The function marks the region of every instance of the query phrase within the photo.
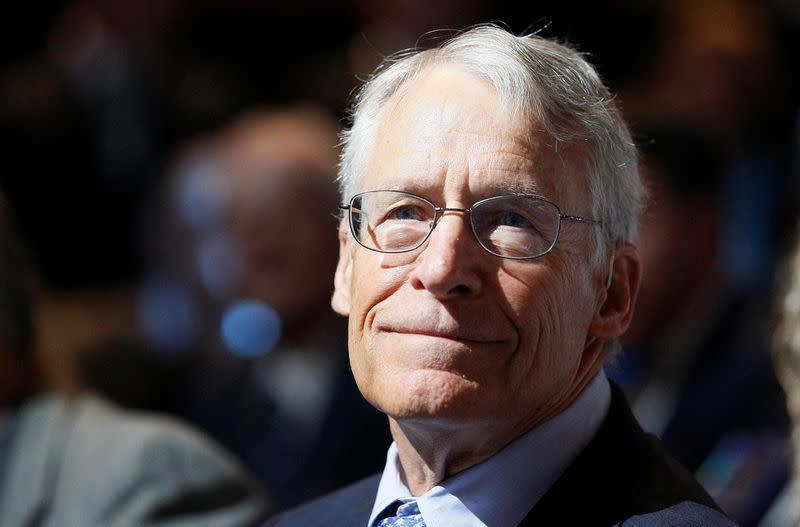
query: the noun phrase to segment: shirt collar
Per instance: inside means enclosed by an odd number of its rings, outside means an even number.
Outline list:
[[[590,441],[604,420],[610,404],[610,387],[605,375],[601,370],[569,407],[559,414],[520,437],[486,460],[442,482],[417,499],[421,513],[428,527],[443,527],[453,525],[468,527],[488,527],[519,524],[538,501],[555,482],[575,457]],[[389,505],[398,500],[404,502],[415,499],[401,479],[396,444],[392,443],[388,450],[386,463],[367,527],[374,527],[375,520]]]

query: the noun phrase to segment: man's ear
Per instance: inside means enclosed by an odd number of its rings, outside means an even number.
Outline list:
[[[339,230],[339,258],[335,274],[334,283],[334,291],[331,302],[331,306],[335,312],[343,316],[348,316],[350,311],[350,290],[352,270],[352,265],[350,241],[347,225],[342,221]]]
[[[627,329],[631,320],[640,284],[641,270],[641,264],[638,249],[632,243],[620,243],[615,246],[608,279],[604,279],[605,292],[603,301],[596,313],[590,327],[590,335],[605,340],[613,339],[622,335]]]

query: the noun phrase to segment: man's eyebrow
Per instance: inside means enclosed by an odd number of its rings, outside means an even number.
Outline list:
[[[532,181],[519,182],[498,184],[491,184],[480,193],[486,197],[505,195],[523,195],[541,197],[545,197],[540,185]],[[403,184],[395,183],[384,188],[386,190],[403,191],[418,194],[427,190],[427,186],[418,184],[414,182],[407,182]]]
[[[496,195],[526,195],[542,197],[543,195],[541,186],[531,181],[506,184],[491,187],[491,191]]]

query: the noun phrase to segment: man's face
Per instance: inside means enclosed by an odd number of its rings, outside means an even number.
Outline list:
[[[484,251],[474,238],[464,213],[445,213],[425,245],[410,253],[386,254],[370,251],[343,237],[333,306],[349,319],[350,362],[360,390],[371,403],[395,419],[433,419],[451,423],[502,424],[524,431],[558,412],[574,395],[579,381],[600,367],[600,358],[583,350],[597,339],[590,333],[604,279],[590,269],[591,226],[565,221],[557,246],[543,258],[519,261],[499,258]],[[423,196],[440,206],[466,208],[482,198],[514,192],[536,193],[559,205],[565,213],[590,216],[589,196],[545,139],[531,141],[521,119],[513,119],[489,84],[450,65],[429,69],[386,104],[381,114],[375,145],[363,179],[363,190],[401,189]]]

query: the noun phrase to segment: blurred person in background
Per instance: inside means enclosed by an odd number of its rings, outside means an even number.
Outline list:
[[[778,27],[789,12],[778,3],[753,0],[655,1],[658,12],[657,23],[653,29],[653,52],[619,89],[622,108],[627,120],[635,127],[659,120],[678,122],[696,131],[716,148],[724,160],[724,176],[719,189],[720,205],[725,215],[721,236],[724,265],[719,269],[729,277],[729,286],[745,294],[761,295],[762,301],[769,301],[779,241],[791,223],[791,209],[797,202],[797,195],[790,192],[794,185],[790,176],[792,119],[798,104],[796,85],[796,50],[781,50]],[[795,76],[795,93],[791,92],[789,80]]]
[[[142,201],[153,182],[163,145],[158,122],[159,106],[155,96],[154,33],[162,21],[159,14],[128,2],[77,2],[15,6],[8,15],[8,35],[35,33],[30,26],[41,31],[41,41],[10,38],[22,47],[16,56],[8,57],[0,72],[0,141],[4,146],[4,167],[0,180],[41,277],[40,316],[36,337],[42,342],[44,378],[49,386],[72,390],[80,388],[80,353],[109,338],[133,335],[135,321],[130,284],[141,268],[135,228]],[[29,20],[17,20],[24,10],[29,12]]]
[[[781,101],[783,84],[778,81],[783,73],[778,70],[777,45],[770,18],[772,14],[769,3],[750,0],[708,0],[701,2],[686,0],[654,2],[658,9],[657,25],[654,29],[656,39],[650,60],[623,90],[621,96],[625,102],[626,114],[637,124],[644,124],[640,119],[655,120],[678,119],[714,140],[717,147],[732,150],[753,139],[751,135],[765,120],[774,118],[772,112]]]
[[[641,130],[645,170],[653,188],[652,209],[645,215],[640,239],[644,264],[642,291],[627,339],[628,352],[622,355],[613,377],[623,382],[645,427],[659,434],[668,450],[689,467],[731,517],[746,525],[755,525],[786,476],[782,436],[786,421],[778,385],[769,363],[769,312],[778,244],[791,224],[798,195],[790,172],[792,116],[796,115],[797,90],[786,89],[797,78],[793,48],[781,49],[780,28],[790,11],[778,3],[746,0],[655,1],[657,15],[651,36],[652,50],[619,86],[621,105],[627,120]],[[671,123],[673,139],[646,136],[647,126],[653,122]]]
[[[190,141],[176,153],[149,229],[154,247],[151,273],[140,289],[139,316],[147,342],[137,353],[139,366],[152,369],[137,378],[153,380],[136,387],[112,372],[130,370],[131,354],[95,354],[97,360],[89,366],[90,382],[121,400],[135,398],[128,403],[171,412],[190,420],[235,452],[256,474],[283,508],[376,470],[382,462],[389,439],[383,416],[362,400],[354,384],[347,362],[345,324],[330,310],[329,299],[337,255],[335,210],[337,202],[335,182],[337,123],[325,110],[313,104],[248,109],[217,133]],[[348,455],[353,450],[361,453],[355,462]]]
[[[254,483],[229,456],[196,432],[179,423],[164,418],[124,411],[95,395],[85,394],[67,396],[54,392],[39,392],[41,381],[35,348],[36,302],[36,285],[13,232],[4,202],[0,200],[0,516],[4,527],[35,525],[70,525],[93,526],[122,525],[198,525],[238,527],[259,524],[268,511],[263,496]]]
[[[791,423],[791,432],[785,436],[791,445],[791,479],[771,506],[760,527],[795,527],[800,524],[800,229],[796,224],[794,235],[778,273],[778,286],[774,305],[777,322],[773,336],[773,349],[776,373],[785,392],[785,400]],[[795,151],[796,173],[800,174],[800,115],[799,113],[795,133]]]
[[[754,525],[782,484],[784,459],[777,448],[787,426],[782,397],[770,360],[767,310],[751,297],[731,286],[724,269],[723,239],[726,219],[722,191],[725,165],[716,148],[699,133],[682,124],[664,123],[639,128],[641,172],[651,194],[643,219],[638,242],[644,270],[636,310],[624,339],[625,351],[606,371],[622,385],[643,428],[659,436],[667,450],[694,473],[728,514],[743,525]],[[761,470],[751,471],[745,481],[728,476],[757,459]]]

